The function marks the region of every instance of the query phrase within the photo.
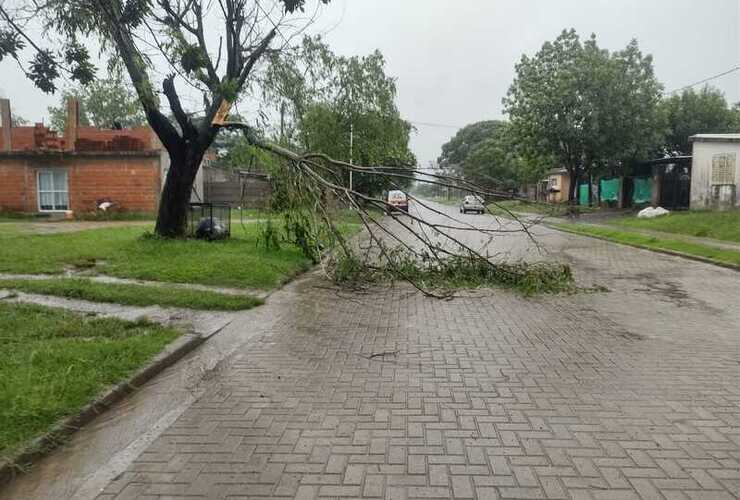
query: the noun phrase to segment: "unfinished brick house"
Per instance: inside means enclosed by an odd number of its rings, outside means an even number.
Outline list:
[[[0,210],[26,213],[75,214],[94,212],[103,201],[111,202],[117,210],[135,212],[153,212],[157,210],[161,191],[169,164],[169,156],[150,127],[114,130],[79,126],[79,103],[75,100],[69,99],[67,126],[62,137],[39,122],[33,126],[12,127],[10,101],[0,98]],[[193,197],[197,200],[202,192],[202,178],[199,173]]]

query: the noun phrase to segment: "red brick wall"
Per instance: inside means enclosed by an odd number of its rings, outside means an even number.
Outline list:
[[[0,210],[24,212],[36,211],[35,205],[35,194],[32,203],[29,199],[28,185],[27,178],[33,175],[29,173],[25,167],[25,160],[4,159],[0,161]],[[35,179],[32,184],[35,186]]]
[[[108,198],[117,203],[122,210],[152,212],[156,211],[160,190],[160,176],[159,157],[114,156],[108,157],[103,156],[85,157],[76,156],[62,159],[14,158],[0,158],[0,209],[27,212],[38,212],[36,183],[38,170],[61,168],[67,170],[70,209],[76,212],[89,212],[95,210],[97,200]]]
[[[160,149],[154,133],[149,127],[140,127],[119,130],[90,127],[78,127],[76,149],[84,151],[140,151],[156,149]],[[41,123],[30,126],[12,127],[11,132],[11,145],[12,151],[24,151],[41,149],[56,150],[64,150],[67,140]],[[0,133],[0,151],[4,146],[4,139]]]
[[[95,158],[77,162],[75,167],[69,170],[70,203],[73,211],[90,211],[95,209],[96,201],[102,198],[109,198],[123,209],[131,211],[155,211],[160,194],[160,171],[158,158]]]

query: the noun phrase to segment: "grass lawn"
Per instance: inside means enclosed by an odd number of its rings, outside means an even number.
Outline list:
[[[650,219],[639,219],[635,217],[613,219],[608,223],[628,228],[646,229],[665,232],[730,241],[740,243],[740,211],[717,212],[713,211],[691,211],[687,212],[674,212],[666,216]]]
[[[565,204],[550,204],[542,202],[529,202],[518,200],[503,200],[498,202],[489,204],[488,207],[492,214],[506,216],[510,212],[517,214],[525,213],[549,216],[562,216],[567,215],[569,206]],[[577,206],[579,212],[584,213],[598,211],[599,207]]]
[[[554,227],[585,235],[603,238],[612,241],[642,248],[674,251],[705,258],[732,265],[740,266],[740,252],[736,251],[719,249],[699,244],[655,237],[643,234],[582,224],[556,224]]]
[[[265,250],[257,245],[261,224],[247,224],[243,227],[238,223],[232,225],[232,239],[216,242],[189,240],[168,240],[141,237],[147,228],[139,227],[107,228],[60,234],[33,235],[24,234],[0,224],[0,272],[37,274],[42,273],[60,273],[67,267],[93,268],[98,272],[114,276],[148,280],[269,289],[278,285],[287,278],[309,268],[309,262],[294,245],[283,244],[281,250]]]
[[[90,318],[56,309],[45,308],[37,306],[0,303],[0,442],[0,458],[7,458],[37,436],[47,431],[61,418],[74,414],[105,388],[123,380],[180,334],[175,330],[141,322],[129,322],[105,318]]]
[[[460,205],[462,201],[462,197],[451,197],[449,200],[446,196],[432,197],[428,197],[418,196],[417,198],[421,199],[422,201],[426,200],[449,206],[455,206]]]
[[[262,304],[262,300],[255,297],[225,294],[208,291],[159,287],[129,284],[119,284],[101,283],[83,279],[55,278],[43,280],[0,280],[0,288],[12,289],[24,292],[100,302],[139,306],[155,305],[203,310],[220,310],[229,311],[249,309]]]

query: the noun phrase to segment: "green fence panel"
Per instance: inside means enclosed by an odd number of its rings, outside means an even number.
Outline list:
[[[601,196],[600,198],[602,202],[618,202],[620,182],[619,178],[614,178],[610,179],[600,179],[600,190]]]
[[[650,202],[652,198],[652,193],[653,181],[652,177],[636,177],[634,180],[634,186],[632,200],[633,204],[641,204]]]
[[[589,192],[589,188],[588,184],[581,184],[579,187],[578,198],[580,206],[581,205],[588,205],[589,201],[589,197],[588,192]]]

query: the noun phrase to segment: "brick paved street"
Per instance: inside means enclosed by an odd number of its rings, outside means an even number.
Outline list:
[[[100,499],[245,498],[420,498],[727,499],[740,497],[740,274],[704,264],[540,229],[540,239],[555,257],[572,262],[580,283],[606,285],[611,292],[526,299],[505,291],[478,292],[448,302],[429,299],[404,286],[361,294],[337,293],[317,276],[301,281],[276,294],[273,302],[281,311],[275,322],[256,334],[222,364],[205,395],[194,403],[100,494]],[[238,329],[253,329],[246,314]]]

